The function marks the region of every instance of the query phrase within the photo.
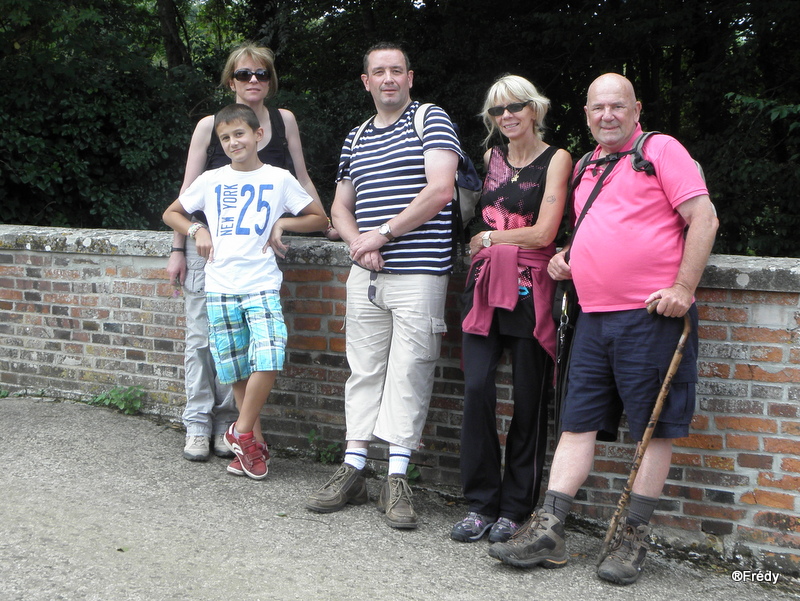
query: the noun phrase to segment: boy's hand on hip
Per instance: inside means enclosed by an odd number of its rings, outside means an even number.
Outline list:
[[[198,254],[203,257],[209,262],[213,262],[213,245],[211,236],[209,232],[206,228],[200,228],[195,235],[195,242]]]

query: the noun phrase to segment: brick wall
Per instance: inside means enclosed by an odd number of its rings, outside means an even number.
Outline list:
[[[698,409],[689,438],[678,441],[667,485],[655,520],[657,537],[661,542],[800,576],[800,285],[800,260],[713,256],[698,293],[700,316],[700,374]],[[116,386],[140,385],[148,392],[146,412],[178,420],[183,406],[183,303],[166,280],[164,265],[171,238],[168,233],[0,226],[0,390],[81,400]],[[283,266],[286,280],[282,294],[289,332],[288,362],[263,413],[265,430],[275,446],[309,449],[309,432],[315,428],[325,443],[339,443],[344,436],[343,391],[349,373],[344,353],[345,282],[350,265],[344,246],[319,239],[297,238]],[[462,384],[457,296],[463,285],[463,269],[453,275],[448,304],[448,324],[421,451],[413,456],[427,484],[457,486]],[[634,447],[624,431],[618,444],[598,444],[595,469],[579,495],[576,510],[588,518],[609,518],[627,476]],[[498,428],[503,435],[513,411],[507,360],[499,373]],[[375,459],[385,458],[385,449],[371,450]]]

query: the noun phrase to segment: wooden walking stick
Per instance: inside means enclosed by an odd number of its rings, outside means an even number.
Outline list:
[[[641,441],[638,446],[627,482],[621,495],[616,509],[610,522],[598,559],[598,566],[608,554],[611,543],[619,526],[620,519],[628,505],[633,486],[635,480],[643,458],[653,434],[654,429],[659,419],[662,408],[669,391],[672,380],[677,370],[682,358],[686,342],[691,331],[691,321],[688,312],[684,317],[684,326],[652,412]],[[657,304],[657,300],[648,307],[648,311],[652,314]]]

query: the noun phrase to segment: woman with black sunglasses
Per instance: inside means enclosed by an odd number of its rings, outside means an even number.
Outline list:
[[[478,210],[482,230],[471,239],[469,250],[472,260],[464,295],[462,358],[465,380],[465,392],[461,438],[461,481],[469,507],[467,516],[452,528],[451,539],[467,542],[479,541],[488,531],[490,542],[506,542],[531,512],[539,494],[546,450],[547,428],[547,391],[552,382],[552,361],[555,350],[555,329],[551,311],[555,285],[546,272],[549,259],[556,253],[554,242],[563,214],[572,162],[567,152],[544,143],[542,136],[549,100],[538,92],[533,84],[520,76],[506,75],[494,83],[488,92],[482,113],[487,130],[486,146],[498,131],[507,143],[488,148],[484,157],[487,173]],[[496,368],[505,348],[510,350],[513,378],[513,418],[500,416],[505,439],[505,468],[501,471],[502,455],[497,426]]]
[[[205,461],[210,457],[211,447],[218,456],[228,457],[232,455],[223,442],[224,433],[237,416],[232,393],[229,386],[223,386],[216,380],[216,373],[208,345],[208,338],[204,286],[204,259],[196,253],[194,241],[174,232],[172,249],[167,269],[172,285],[183,285],[186,317],[185,378],[187,402],[182,418],[187,434],[183,455],[189,461]],[[234,92],[235,102],[250,106],[255,112],[264,131],[258,152],[261,162],[290,170],[321,209],[319,196],[307,172],[297,123],[291,111],[269,107],[264,102],[277,94],[278,80],[274,64],[274,53],[268,48],[246,43],[234,50],[229,56],[221,76],[221,86]],[[181,194],[204,171],[229,164],[230,160],[223,151],[213,127],[215,115],[209,115],[199,121],[194,131],[189,148]],[[244,475],[236,458],[227,469],[233,474]],[[339,239],[330,223],[325,235],[331,239]],[[264,440],[257,423],[253,433],[263,446]],[[204,221],[204,215],[194,215],[197,220]]]

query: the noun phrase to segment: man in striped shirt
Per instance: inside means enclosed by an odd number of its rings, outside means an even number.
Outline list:
[[[365,53],[362,80],[378,111],[363,127],[354,127],[343,144],[332,212],[335,227],[349,246],[353,263],[347,284],[347,357],[352,372],[345,389],[347,446],[344,463],[324,486],[308,497],[307,508],[320,513],[338,511],[348,504],[361,504],[369,500],[363,473],[370,441],[375,437],[389,444],[389,472],[378,499],[391,528],[416,528],[417,522],[406,477],[411,451],[419,447],[432,391],[435,365],[439,356],[442,336],[445,332],[444,308],[448,279],[453,264],[451,206],[456,169],[462,152],[449,116],[437,105],[427,108],[421,133],[415,129],[414,116],[421,105],[410,98],[413,76],[406,53],[396,45],[381,42]]]

